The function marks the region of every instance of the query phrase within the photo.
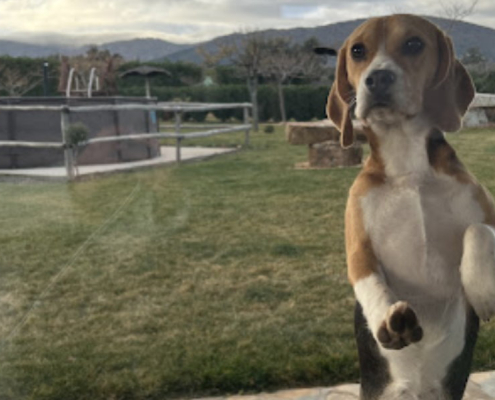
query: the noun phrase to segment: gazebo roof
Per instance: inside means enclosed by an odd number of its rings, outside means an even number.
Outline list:
[[[130,76],[137,76],[152,77],[162,75],[166,75],[171,76],[170,72],[162,68],[155,67],[149,66],[143,65],[145,66],[140,66],[136,68],[131,69],[124,72],[120,75],[122,78]]]

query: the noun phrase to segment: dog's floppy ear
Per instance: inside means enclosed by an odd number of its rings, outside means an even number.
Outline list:
[[[455,57],[452,42],[443,32],[438,31],[438,41],[439,57],[437,70],[431,88],[425,91],[424,103],[426,113],[437,128],[447,132],[453,132],[459,130],[463,116],[467,110],[475,94],[475,89],[469,74],[464,67]]]
[[[341,145],[345,148],[352,146],[354,140],[353,127],[351,119],[349,103],[353,90],[348,80],[346,64],[346,48],[345,46],[340,49],[338,56],[337,67],[335,73],[335,78],[328,98],[326,110],[328,118],[331,119],[341,133]]]

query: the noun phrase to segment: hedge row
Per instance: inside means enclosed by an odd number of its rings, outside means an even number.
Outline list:
[[[249,102],[249,94],[246,85],[223,85],[208,87],[201,86],[185,87],[158,87],[152,88],[152,95],[158,97],[159,101],[185,101],[217,103],[236,103]],[[299,121],[307,121],[314,118],[322,120],[325,116],[325,106],[329,88],[321,86],[297,86],[285,86],[285,97],[287,118]],[[280,121],[279,101],[276,87],[271,85],[261,85],[258,92],[259,114],[261,122]],[[220,110],[212,112],[219,120],[226,121],[231,119],[242,120],[244,112],[240,109]],[[120,88],[120,95],[129,96],[144,96],[142,87]],[[202,122],[206,117],[207,113],[192,113],[186,116],[186,119]]]
[[[473,80],[475,85],[478,92],[483,93],[495,93],[495,71],[481,72],[474,71],[470,71]]]

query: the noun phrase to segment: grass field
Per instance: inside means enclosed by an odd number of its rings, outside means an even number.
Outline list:
[[[315,385],[326,385],[358,379],[356,352],[352,332],[353,295],[346,278],[343,235],[343,215],[347,190],[359,169],[295,170],[293,165],[307,158],[305,147],[287,145],[280,127],[274,134],[253,134],[251,149],[203,162],[110,176],[68,185],[60,183],[0,183],[0,246],[0,399],[165,399]],[[473,173],[495,193],[495,131],[471,131],[449,137]],[[474,362],[477,370],[495,368],[495,323],[486,323],[483,327]],[[242,132],[237,137],[242,144]]]

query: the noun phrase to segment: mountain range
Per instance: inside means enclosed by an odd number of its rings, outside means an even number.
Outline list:
[[[167,59],[171,61],[182,61],[200,63],[203,61],[196,51],[200,47],[207,52],[216,52],[221,44],[230,43],[241,39],[244,34],[236,33],[230,35],[222,36],[205,42],[194,44],[178,44],[159,39],[138,39],[113,41],[97,45],[102,49],[106,49],[113,53],[118,53],[127,60],[154,61]],[[431,17],[426,17],[449,33],[453,39],[458,57],[462,56],[470,48],[477,47],[488,61],[495,62],[495,30],[487,27],[461,21],[453,22],[447,19]],[[262,33],[267,37],[283,36],[290,38],[295,42],[301,43],[312,37],[317,38],[321,45],[335,48],[339,48],[347,36],[365,20],[360,19],[311,28],[297,28],[281,30],[267,30]],[[11,40],[0,40],[0,55],[8,55],[14,57],[30,57],[35,58],[61,54],[70,56],[85,53],[92,44],[82,45],[73,45],[65,44],[59,40],[41,44],[32,42],[28,43]]]
[[[123,56],[127,60],[135,60],[148,61],[171,54],[191,46],[172,43],[164,40],[151,39],[138,39],[115,41],[98,45],[98,48],[108,50],[112,53],[117,53]],[[74,46],[58,42],[42,44],[34,43],[28,43],[10,40],[0,40],[0,55],[7,55],[13,57],[22,57],[41,58],[56,55],[63,55],[72,56],[86,53],[86,52],[93,44]]]
[[[460,57],[465,54],[468,49],[477,47],[488,61],[495,61],[495,30],[493,29],[470,23],[460,21],[454,22],[447,19],[432,17],[426,17],[445,31],[452,37],[454,44],[457,56]],[[319,41],[321,45],[338,49],[354,29],[366,20],[360,19],[311,28],[298,28],[283,30],[268,30],[263,33],[268,37],[282,36],[291,38],[294,42],[301,43],[314,36]],[[172,61],[186,61],[196,63],[201,62],[201,58],[196,51],[197,46],[183,49],[164,57]],[[237,40],[243,35],[237,34],[223,36],[201,44],[201,47],[208,52],[215,52],[222,44],[232,42]]]

